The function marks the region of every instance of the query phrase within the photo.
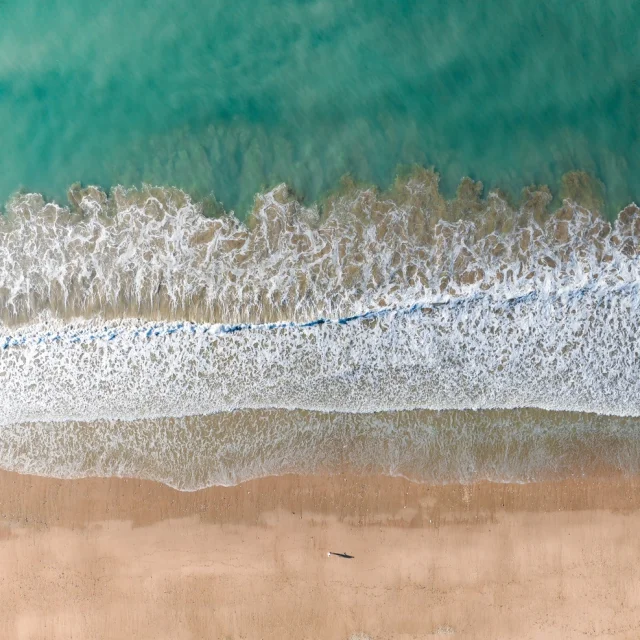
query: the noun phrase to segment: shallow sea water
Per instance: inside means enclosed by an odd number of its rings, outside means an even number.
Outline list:
[[[565,2],[561,0],[416,1],[410,0],[279,0],[265,4],[242,0],[231,3],[220,0],[159,0],[139,2],[84,0],[5,0],[0,6],[0,202],[21,188],[64,202],[67,188],[77,182],[102,186],[151,184],[180,187],[199,197],[210,195],[243,218],[257,193],[285,182],[310,203],[335,187],[343,174],[386,187],[393,180],[398,165],[433,165],[441,174],[445,193],[452,195],[461,177],[468,176],[517,195],[531,182],[556,187],[565,171],[590,171],[604,184],[613,212],[638,197],[640,85],[638,81],[640,16],[633,0]]]

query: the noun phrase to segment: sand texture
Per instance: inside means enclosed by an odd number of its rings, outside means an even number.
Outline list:
[[[543,484],[431,487],[382,477],[283,477],[255,481],[233,488],[216,488],[185,494],[154,483],[117,479],[64,481],[0,473],[0,638],[25,640],[150,638],[171,640],[217,638],[309,639],[388,638],[637,638],[640,627],[640,479],[608,478]],[[327,557],[327,551],[346,552],[354,558]]]

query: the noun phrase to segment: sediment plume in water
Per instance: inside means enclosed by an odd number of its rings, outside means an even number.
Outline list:
[[[518,207],[496,191],[482,199],[482,186],[464,179],[453,201],[440,195],[436,173],[420,170],[401,180],[387,193],[348,184],[317,206],[304,206],[281,186],[258,196],[246,223],[227,213],[212,218],[183,192],[170,188],[116,189],[109,196],[94,188],[71,188],[68,208],[45,202],[38,194],[16,195],[0,227],[0,381],[1,467],[51,475],[125,475],[155,478],[184,489],[235,482],[270,473],[334,471],[344,466],[440,482],[491,479],[529,480],[570,469],[581,474],[604,464],[620,470],[635,469],[635,431],[640,412],[639,352],[640,336],[640,209],[630,204],[611,223],[603,217],[601,192],[581,174],[565,176],[563,204],[552,213],[549,189],[526,189]]]

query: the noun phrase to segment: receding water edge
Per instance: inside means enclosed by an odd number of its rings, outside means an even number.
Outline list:
[[[415,482],[435,484],[468,483],[483,481],[519,483],[597,475],[604,472],[640,474],[640,432],[638,419],[524,409],[507,411],[406,411],[371,414],[344,414],[303,411],[264,410],[240,411],[178,419],[16,424],[0,429],[0,467],[11,471],[62,478],[101,477],[129,477],[159,481],[181,490],[190,491],[216,485],[228,486],[266,476],[350,473],[401,476]]]

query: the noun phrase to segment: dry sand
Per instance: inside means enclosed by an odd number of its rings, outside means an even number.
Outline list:
[[[467,487],[427,487],[396,479],[340,476],[333,478],[284,477],[251,482],[234,488],[215,488],[194,493],[180,493],[150,482],[99,479],[63,481],[0,473],[0,639],[158,639],[253,638],[295,639],[400,638],[632,638],[640,638],[640,479],[607,478],[529,485],[479,485]],[[327,551],[347,552],[355,558],[327,557]]]

